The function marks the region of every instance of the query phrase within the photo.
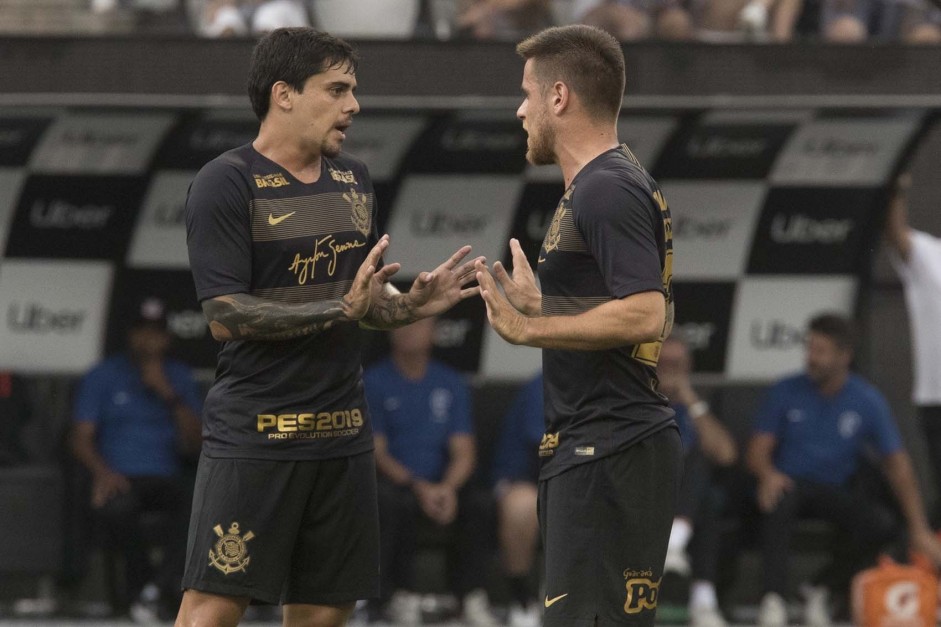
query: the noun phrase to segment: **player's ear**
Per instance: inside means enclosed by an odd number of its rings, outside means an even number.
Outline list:
[[[270,97],[272,107],[276,106],[283,111],[288,111],[292,109],[293,103],[293,97],[294,91],[285,81],[277,81],[272,85]]]
[[[553,85],[550,91],[551,103],[553,110],[556,114],[560,114],[568,108],[570,101],[571,93],[567,85],[560,81],[556,81]]]

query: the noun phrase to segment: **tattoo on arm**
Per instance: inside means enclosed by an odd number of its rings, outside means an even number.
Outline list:
[[[364,325],[374,329],[385,330],[404,326],[419,319],[413,307],[408,301],[406,295],[399,293],[390,293],[383,291],[381,297],[372,303],[368,312],[362,321]]]
[[[277,341],[318,334],[336,323],[346,321],[342,300],[319,301],[310,303],[290,304],[276,302],[246,294],[233,294],[214,298],[204,301],[202,307],[214,338],[220,341],[241,340],[258,340]]]

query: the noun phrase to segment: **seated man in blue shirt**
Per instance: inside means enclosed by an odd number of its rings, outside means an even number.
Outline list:
[[[545,429],[543,397],[543,378],[541,372],[520,389],[503,420],[494,458],[492,471],[498,508],[498,535],[503,568],[508,580],[512,602],[509,610],[507,627],[539,627],[543,605],[537,602],[537,591],[531,570],[539,541],[539,530],[537,516],[537,488],[540,465],[538,451]]]
[[[124,558],[127,585],[115,611],[122,614],[138,601],[142,589],[154,576],[159,587],[161,616],[172,617],[179,605],[186,543],[186,529],[191,493],[183,476],[182,457],[195,456],[200,447],[201,431],[199,415],[202,403],[202,394],[188,367],[165,356],[170,344],[163,303],[156,299],[145,299],[127,334],[127,352],[106,359],[86,374],[78,388],[73,410],[72,451],[91,474],[91,503],[93,516],[101,527],[108,549]],[[153,574],[140,523],[142,514],[151,511],[167,512],[169,518],[158,541],[165,552],[159,573]]]
[[[444,527],[454,525],[452,547],[448,557],[453,586],[463,602],[464,618],[471,626],[484,627],[495,625],[484,588],[490,553],[482,548],[488,544],[487,507],[482,507],[465,487],[476,467],[476,446],[472,425],[470,391],[467,383],[460,373],[431,358],[436,319],[427,318],[389,332],[391,356],[364,372],[364,383],[374,433],[376,464],[379,476],[380,548],[381,593],[385,602],[397,591],[389,609],[396,623],[407,625],[419,624],[421,619],[418,596],[414,594],[412,565],[417,543],[416,528],[422,516],[434,524]]]
[[[822,314],[810,321],[806,344],[806,372],[786,378],[772,387],[755,420],[754,432],[748,447],[747,464],[758,480],[758,505],[763,514],[762,542],[765,593],[759,610],[759,626],[782,627],[788,622],[784,598],[788,589],[789,542],[798,516],[805,513],[828,520],[838,527],[849,548],[821,573],[816,587],[806,588],[805,624],[817,627],[830,623],[827,592],[844,591],[855,571],[865,567],[898,531],[895,519],[871,494],[853,487],[853,479],[868,445],[874,446],[882,461],[885,474],[906,520],[912,547],[927,554],[936,563],[941,563],[941,548],[928,526],[909,455],[905,450],[885,397],[868,382],[850,371],[853,355],[854,334],[851,322],[837,315]]]

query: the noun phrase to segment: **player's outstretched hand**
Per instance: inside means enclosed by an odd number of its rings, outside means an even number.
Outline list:
[[[484,257],[478,257],[472,260],[462,263],[471,250],[471,246],[465,245],[459,249],[433,271],[420,273],[413,283],[407,295],[410,308],[420,318],[441,314],[463,300],[479,294],[479,286],[466,287],[475,280],[475,263],[484,261]]]
[[[483,261],[477,261],[476,266],[476,276],[480,290],[480,294],[486,304],[488,320],[495,331],[507,341],[513,344],[520,344],[524,342],[527,318],[520,313],[500,291],[494,278]]]
[[[376,269],[383,254],[389,245],[389,235],[383,235],[367,255],[357,272],[350,290],[342,299],[343,303],[344,314],[347,319],[353,321],[359,320],[365,316],[370,306],[374,277],[381,281],[397,271],[397,264],[393,264],[392,268],[384,268],[377,274]]]
[[[509,242],[512,259],[512,269],[509,273],[500,261],[496,261],[493,265],[493,275],[502,288],[507,300],[520,312],[529,316],[535,316],[541,314],[541,294],[538,289],[532,269],[517,239],[513,238]]]

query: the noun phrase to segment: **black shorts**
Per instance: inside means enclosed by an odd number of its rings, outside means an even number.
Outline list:
[[[372,451],[349,457],[317,461],[279,461],[200,457],[189,532],[183,588],[216,594],[251,598],[264,603],[336,605],[379,596],[379,543],[375,464]]]
[[[668,427],[622,451],[592,462],[576,466],[539,484],[538,511],[546,564],[546,590],[544,627],[570,627],[618,625],[653,625],[664,561],[672,524],[682,467],[682,448],[677,430]]]

